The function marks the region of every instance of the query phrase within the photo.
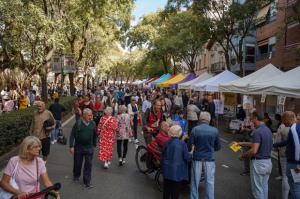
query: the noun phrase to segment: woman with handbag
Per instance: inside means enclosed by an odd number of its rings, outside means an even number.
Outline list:
[[[118,125],[118,130],[116,134],[117,144],[117,149],[119,160],[119,166],[121,166],[125,164],[125,160],[127,152],[128,146],[128,141],[129,139],[132,135],[132,130],[131,125],[132,127],[132,121],[129,114],[125,112],[127,111],[127,109],[125,105],[121,105],[120,107],[119,105],[119,113],[117,117]],[[122,149],[122,144],[123,146],[123,152]]]
[[[99,141],[99,152],[98,156],[99,160],[104,161],[104,169],[108,169],[110,162],[112,158],[113,147],[115,140],[115,136],[114,132],[117,131],[118,125],[118,123],[116,118],[112,116],[113,109],[111,107],[107,107],[104,112],[105,116],[101,118],[100,122],[99,123],[97,133],[98,131]]]
[[[39,156],[41,148],[41,144],[40,140],[36,137],[32,136],[27,136],[20,145],[19,154],[11,158],[8,163],[4,171],[3,177],[0,183],[0,199],[9,199],[14,196],[20,198],[24,198],[30,194],[35,193],[40,191],[40,178],[45,186],[45,187],[49,187],[53,185],[51,181],[48,176],[47,169],[46,171],[45,163]]]

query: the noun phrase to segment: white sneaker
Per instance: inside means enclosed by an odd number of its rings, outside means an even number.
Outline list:
[[[137,144],[139,143],[139,140],[137,139],[135,139],[134,143]]]
[[[57,139],[55,139],[54,142],[55,144],[57,141]]]
[[[110,165],[111,163],[111,161],[107,161],[107,164]]]
[[[55,145],[55,141],[51,141],[52,146],[54,143]]]
[[[125,159],[123,159],[122,162],[123,166],[126,162]]]
[[[105,169],[108,169],[109,166],[107,161],[105,161],[104,166]]]

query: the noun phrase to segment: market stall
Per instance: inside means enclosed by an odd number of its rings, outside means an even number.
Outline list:
[[[226,83],[220,84],[219,89],[220,92],[229,92],[234,93],[249,94],[249,85],[256,82],[266,81],[272,79],[277,76],[283,74],[283,72],[271,64],[268,64],[260,69],[242,78]]]
[[[185,77],[183,74],[179,74],[175,76],[174,77],[167,80],[163,82],[157,84],[158,87],[164,87],[164,88],[168,87],[172,84],[182,81]]]
[[[206,72],[200,75],[196,78],[190,81],[188,81],[184,83],[179,83],[178,86],[179,89],[183,89],[185,90],[190,89],[191,85],[193,85],[200,82],[204,81],[214,76],[210,74],[209,74]]]
[[[215,92],[219,92],[219,85],[222,84],[230,82],[234,80],[240,79],[240,77],[231,72],[227,70],[226,70],[221,73],[204,81],[194,84],[191,87],[192,90],[197,91],[202,91]]]

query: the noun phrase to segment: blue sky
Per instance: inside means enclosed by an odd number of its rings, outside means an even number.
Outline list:
[[[143,16],[144,15],[155,11],[159,8],[164,8],[167,3],[168,0],[136,0],[135,4],[135,8],[133,12],[133,15],[135,19],[134,24],[138,21],[139,17]]]

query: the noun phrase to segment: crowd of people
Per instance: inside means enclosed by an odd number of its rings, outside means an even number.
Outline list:
[[[88,90],[87,95],[79,95],[73,106],[73,111],[76,121],[69,136],[69,149],[74,158],[73,171],[73,182],[80,182],[81,172],[83,173],[83,182],[88,189],[93,188],[92,181],[92,164],[95,148],[98,148],[98,159],[103,162],[103,168],[109,169],[112,162],[113,150],[116,142],[118,162],[119,167],[125,165],[129,142],[134,143],[136,147],[143,141],[156,158],[162,170],[164,181],[163,199],[179,198],[181,193],[181,186],[187,181],[190,185],[190,199],[199,199],[199,184],[202,176],[204,176],[206,198],[214,199],[215,169],[215,152],[221,149],[219,130],[215,127],[216,121],[216,108],[212,96],[200,96],[195,93],[189,96],[186,92],[178,93],[174,90],[159,90],[148,88],[140,88],[136,86],[100,85]],[[282,169],[282,198],[287,199],[290,192],[294,199],[300,198],[300,183],[294,181],[290,169],[300,172],[300,145],[299,141],[300,131],[300,126],[297,122],[300,117],[291,112],[276,115],[276,121],[272,121],[267,113],[263,114],[255,110],[246,113],[242,106],[238,104],[237,119],[241,120],[240,132],[243,136],[243,140],[237,143],[243,147],[243,154],[239,157],[244,163],[244,172],[240,175],[250,175],[253,197],[257,199],[268,199],[268,182],[272,169],[271,152],[274,147],[279,149],[279,163]],[[34,160],[39,163],[41,171],[36,174],[31,172],[29,176],[20,172],[14,176],[20,186],[14,189],[8,182],[14,173],[12,169],[21,161],[22,165],[24,155],[20,152],[19,156],[11,159],[5,170],[1,183],[1,188],[15,195],[22,196],[37,190],[32,189],[23,189],[22,178],[29,178],[34,179],[37,175],[41,175],[45,185],[50,187],[51,183],[46,173],[45,165],[50,151],[50,146],[56,142],[58,131],[61,127],[61,117],[65,109],[59,102],[59,98],[55,96],[55,101],[47,111],[42,101],[36,101],[37,110],[34,114],[30,130],[30,136],[23,141],[26,153],[31,153],[35,149],[35,155],[31,155],[29,160],[25,159],[30,166]],[[42,152],[43,160],[38,158],[38,150]],[[273,137],[277,138],[273,144]],[[139,134],[139,128],[143,139]]]

